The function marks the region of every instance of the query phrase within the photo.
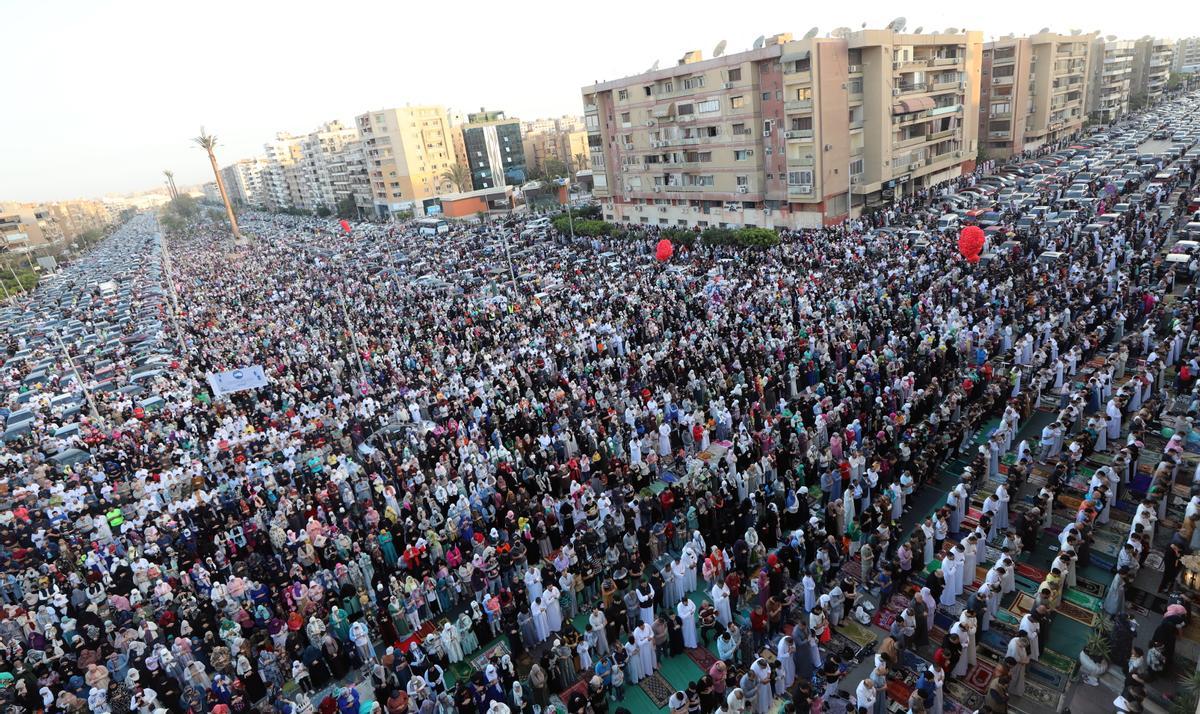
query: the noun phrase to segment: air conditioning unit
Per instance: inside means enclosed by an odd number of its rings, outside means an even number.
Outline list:
[[[662,187],[657,185],[653,187],[653,192],[660,192],[662,191]]]
[[[769,208],[764,208],[763,210],[763,214],[766,215],[770,215],[773,209]]]
[[[923,165],[922,163],[918,162],[909,165],[909,170],[916,170],[922,167]]]
[[[667,207],[659,207],[660,214],[661,213],[666,213],[667,211]]]
[[[726,90],[731,89],[732,89],[734,85],[733,82],[727,82],[723,83],[722,88]]]
[[[859,176],[851,176],[850,181],[851,185],[856,185],[861,183],[861,177]]]
[[[812,194],[814,189],[812,185],[799,185],[798,188],[801,193],[808,194]]]
[[[904,62],[896,61],[894,62],[893,63],[893,68],[896,69],[900,69]]]
[[[631,143],[625,143],[623,148],[627,151],[631,151],[634,149],[634,145]]]
[[[955,154],[956,157],[960,158],[963,156],[963,152],[961,151],[956,151]]]
[[[861,65],[848,65],[848,73],[856,73],[861,71]]]
[[[762,134],[764,138],[772,136],[771,135],[771,131],[769,130],[764,130]]]
[[[893,87],[893,96],[899,96],[901,93],[901,88],[897,87]]]
[[[747,186],[739,186],[737,187],[738,193],[747,194],[750,188]]]
[[[656,125],[656,121],[652,119],[645,121],[645,126],[649,127],[652,126]]]
[[[622,171],[624,172],[628,172],[629,170],[629,166],[627,165],[623,165],[622,167]]]

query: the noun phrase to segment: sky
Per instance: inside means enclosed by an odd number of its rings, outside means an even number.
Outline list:
[[[280,131],[301,133],[331,119],[349,120],[366,110],[410,104],[439,104],[466,112],[485,107],[525,119],[581,113],[581,86],[643,72],[657,60],[669,67],[688,50],[699,49],[708,57],[719,40],[727,40],[729,53],[749,49],[756,36],[790,31],[798,38],[815,25],[822,36],[837,27],[882,27],[903,11],[910,30],[955,27],[984,31],[986,37],[1078,28],[1132,39],[1148,34],[1167,37],[1200,35],[1200,3],[1182,1],[1148,6],[1129,2],[1056,3],[1033,0],[970,3],[861,1],[853,4],[762,1],[749,6],[723,0],[611,1],[606,4],[537,0],[428,2],[219,0],[191,3],[157,0],[0,0],[0,20],[6,28],[0,77],[0,200],[46,201],[152,189],[163,184],[162,170],[172,169],[180,186],[213,180],[205,154],[189,140],[203,127],[219,138],[218,156],[221,166],[262,153],[262,144]]]

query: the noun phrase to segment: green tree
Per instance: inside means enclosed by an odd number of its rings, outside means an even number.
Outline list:
[[[443,183],[453,185],[457,192],[467,192],[472,190],[471,175],[467,167],[461,164],[455,163],[443,172],[441,176]]]
[[[542,170],[543,176],[547,179],[553,179],[566,177],[570,174],[569,169],[564,162],[556,158],[551,157],[545,160]]]
[[[357,206],[352,196],[347,196],[340,200],[337,205],[337,214],[338,218],[350,220],[351,219],[356,219],[358,215]]]
[[[324,206],[320,206],[314,211],[317,217],[325,218],[332,215],[332,211],[328,207]]]

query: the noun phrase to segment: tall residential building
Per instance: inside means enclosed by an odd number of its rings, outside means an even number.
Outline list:
[[[1200,73],[1200,37],[1192,37],[1178,40],[1175,45],[1171,71],[1177,73],[1187,74]]]
[[[888,29],[850,32],[838,37],[793,40],[790,34],[775,35],[755,49],[705,60],[698,51],[688,52],[676,66],[582,88],[594,183],[593,190],[608,220],[666,226],[720,226],[815,227],[845,220],[851,203],[857,211],[895,195],[907,194],[973,170],[976,151],[981,32],[909,35]]]
[[[1174,45],[1167,40],[1148,37],[1143,37],[1135,42],[1135,47],[1131,93],[1133,104],[1138,108],[1155,104],[1163,98],[1171,67]]]
[[[979,122],[981,136],[985,137],[984,151],[989,156],[1002,158],[1055,141],[1078,131],[1086,119],[1087,89],[1090,77],[1088,66],[1093,35],[1065,35],[1043,32],[1027,37],[1008,37],[985,44],[983,52]]]
[[[519,120],[506,118],[504,112],[482,110],[467,115],[467,123],[460,127],[474,191],[508,185],[519,185],[527,180],[527,170]]]
[[[336,206],[340,209],[345,201],[351,201],[355,215],[360,218],[374,214],[369,178],[363,144],[360,139],[347,144],[331,157],[329,167],[333,196]]]
[[[49,203],[46,207],[65,240],[72,241],[91,230],[103,231],[115,221],[115,215],[105,203],[94,200],[72,200]]]
[[[19,203],[0,203],[0,239],[5,250],[14,253],[30,253],[43,249],[52,248],[63,241],[64,236],[53,215],[47,206],[39,204]]]
[[[453,137],[446,109],[440,106],[418,106],[376,110],[359,115],[355,121],[362,140],[374,214],[381,219],[401,210],[411,210],[417,201],[437,195],[446,183],[442,175],[456,162]]]
[[[1108,124],[1129,111],[1134,57],[1134,41],[1117,40],[1112,35],[1106,38],[1094,37],[1089,48],[1089,77],[1086,109],[1089,117],[1102,124]]]
[[[246,206],[266,206],[266,196],[264,180],[264,174],[268,169],[268,163],[266,158],[242,159],[229,166],[222,168],[223,177],[231,202],[237,205]]]
[[[300,143],[300,157],[297,163],[298,187],[300,199],[294,207],[307,211],[316,212],[324,209],[331,213],[336,212],[338,199],[335,194],[331,169],[335,162],[341,162],[341,156],[348,146],[358,142],[358,131],[337,121],[326,123],[303,137]]]
[[[529,170],[544,171],[547,159],[555,159],[562,162],[571,173],[589,168],[590,162],[588,156],[587,133],[582,117],[562,117],[554,119],[541,119],[522,123],[522,142],[525,159]]]
[[[260,174],[263,188],[263,201],[266,208],[273,211],[277,211],[296,206],[299,201],[299,193],[295,165],[302,157],[301,137],[296,137],[283,132],[277,134],[274,140],[264,145],[266,165]]]

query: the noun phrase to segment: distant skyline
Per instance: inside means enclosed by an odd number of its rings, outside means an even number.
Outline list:
[[[162,185],[162,169],[173,170],[180,186],[212,180],[205,153],[190,142],[202,126],[219,137],[218,157],[222,165],[261,154],[264,143],[278,132],[304,133],[331,119],[349,120],[365,111],[408,104],[438,104],[467,113],[485,107],[525,120],[581,113],[581,86],[643,72],[656,61],[668,68],[690,49],[700,49],[707,58],[720,40],[728,40],[727,54],[748,49],[757,36],[789,32],[798,38],[815,25],[822,36],[838,26],[881,28],[903,11],[910,29],[955,27],[982,31],[986,40],[1010,33],[1026,36],[1046,27],[1058,32],[1099,30],[1129,40],[1149,34],[1173,39],[1200,34],[1200,4],[1089,6],[1084,20],[1081,6],[1019,0],[961,6],[930,2],[898,4],[871,0],[853,5],[773,3],[739,6],[713,0],[655,3],[620,1],[602,5],[529,0],[525,2],[383,3],[370,0],[349,5],[305,0],[214,0],[198,5],[129,0],[65,0],[42,3],[0,0],[5,26],[5,108],[0,114],[0,200],[47,201],[147,190]]]

